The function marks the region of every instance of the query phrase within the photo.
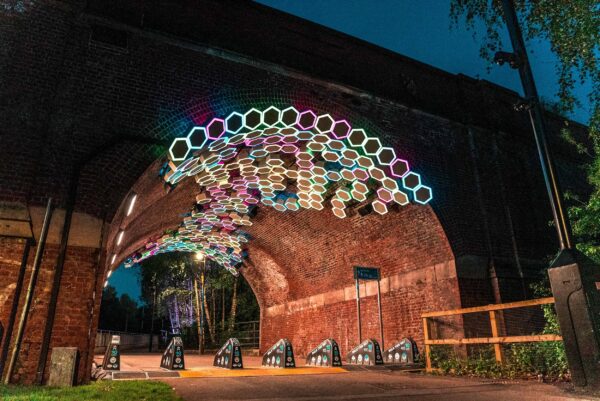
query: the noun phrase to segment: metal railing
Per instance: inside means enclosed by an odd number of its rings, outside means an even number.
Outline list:
[[[431,364],[431,346],[436,345],[451,345],[494,344],[495,358],[498,363],[503,363],[502,344],[515,343],[555,341],[562,341],[562,336],[555,334],[544,334],[509,336],[500,336],[498,321],[499,319],[498,312],[510,309],[522,308],[543,305],[554,304],[554,297],[543,298],[516,302],[458,309],[442,311],[428,312],[421,315],[423,322],[426,366],[427,371],[433,370]],[[430,318],[461,315],[488,312],[492,337],[458,338],[431,339],[430,332]]]

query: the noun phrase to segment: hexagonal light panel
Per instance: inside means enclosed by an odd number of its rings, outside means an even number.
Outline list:
[[[255,129],[259,126],[260,126],[262,118],[262,113],[256,109],[253,108],[244,114],[244,125],[249,129]]]
[[[236,134],[237,133],[242,129],[243,125],[243,115],[237,112],[232,112],[225,120],[225,127],[227,132],[230,133]]]
[[[407,161],[400,159],[396,159],[390,166],[391,175],[395,177],[402,178],[405,174],[409,172],[409,166]]]
[[[223,119],[215,118],[206,126],[207,137],[210,139],[214,139],[213,140],[221,138],[221,137],[225,132],[225,122]]]
[[[316,121],[317,116],[316,115],[313,111],[309,110],[300,113],[297,124],[301,129],[306,130],[313,128]]]
[[[252,108],[244,114],[233,112],[224,119],[214,118],[204,127],[194,127],[187,137],[175,139],[167,152],[171,162],[163,166],[162,176],[169,184],[175,184],[189,176],[193,177],[200,188],[196,200],[197,204],[178,230],[164,235],[135,254],[127,263],[134,263],[156,254],[174,251],[199,252],[236,274],[236,268],[247,255],[245,247],[250,237],[241,231],[240,227],[252,224],[249,212],[258,203],[282,212],[304,209],[322,210],[327,203],[336,217],[345,218],[348,214],[347,206],[354,207],[355,201],[363,202],[379,214],[387,213],[389,204],[405,205],[409,203],[409,196],[398,188],[400,184],[411,192],[413,201],[418,204],[426,204],[432,200],[432,189],[422,184],[419,174],[410,171],[407,161],[397,158],[393,147],[382,147],[379,138],[369,138],[363,129],[353,129],[346,120],[334,121],[329,114],[318,116],[311,110],[298,111],[294,106],[281,110],[273,106],[261,111]],[[197,150],[191,158],[192,150]]]
[[[190,132],[187,137],[190,148],[195,149],[201,149],[206,144],[208,139],[207,136],[206,131],[204,127],[194,127]],[[171,159],[174,160],[176,159]]]
[[[264,124],[270,127],[271,127],[279,123],[281,115],[281,111],[277,108],[274,106],[272,106],[263,111],[263,114],[262,119]]]
[[[288,107],[281,112],[281,122],[286,126],[292,126],[298,123],[299,113],[297,109],[293,107]]]

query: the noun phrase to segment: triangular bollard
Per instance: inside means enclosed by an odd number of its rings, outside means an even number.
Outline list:
[[[221,348],[216,354],[214,360],[213,366],[229,369],[239,369],[243,368],[242,356],[240,344],[238,340],[234,338],[230,338]]]
[[[185,370],[184,351],[183,342],[181,338],[177,336],[172,338],[164,352],[162,356],[160,367],[165,369],[172,370]]]
[[[407,365],[411,365],[419,362],[419,355],[418,348],[416,344],[411,338],[405,338],[384,352],[384,359],[386,363],[390,363]]]
[[[318,346],[307,354],[306,365],[313,366],[331,367],[334,366],[342,366],[342,364],[338,345],[334,339],[326,339]]]
[[[113,335],[111,339],[111,343],[107,347],[104,357],[102,366],[104,370],[120,370],[120,335]]]
[[[285,339],[281,339],[271,347],[264,355],[262,361],[262,366],[270,367],[287,368],[292,368],[296,366],[293,352],[293,348],[289,340]]]
[[[384,364],[380,347],[378,343],[375,339],[367,339],[350,351],[347,355],[347,361],[349,364],[360,365],[380,365]]]

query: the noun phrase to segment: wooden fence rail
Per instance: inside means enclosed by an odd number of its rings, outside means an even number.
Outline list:
[[[518,336],[499,336],[497,317],[497,311],[519,308],[550,304],[554,303],[554,297],[543,298],[502,304],[494,304],[483,306],[442,311],[427,312],[421,315],[423,321],[425,349],[426,367],[427,371],[432,371],[431,360],[431,345],[453,345],[476,344],[494,344],[495,358],[498,363],[502,363],[503,360],[501,344],[550,341],[562,341],[561,335],[549,334]],[[492,337],[467,338],[453,339],[430,339],[429,319],[436,317],[460,315],[487,312],[489,313]]]

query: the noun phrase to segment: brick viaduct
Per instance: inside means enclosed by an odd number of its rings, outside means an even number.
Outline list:
[[[46,2],[20,2],[1,10],[0,107],[0,321],[6,326],[13,302],[19,268],[28,236],[38,238],[46,199],[51,195],[57,203],[18,363],[12,379],[16,382],[32,382],[36,374],[70,183],[79,183],[50,346],[76,346],[81,354],[77,381],[86,382],[91,361],[102,285],[110,265],[109,255],[116,251],[119,263],[153,236],[176,227],[194,202],[192,179],[167,192],[157,173],[166,156],[166,144],[211,117],[268,105],[314,109],[363,127],[408,160],[434,190],[434,199],[428,206],[410,205],[380,216],[375,213],[339,220],[328,209],[281,213],[261,207],[249,231],[253,237],[243,274],[254,290],[261,308],[261,350],[280,337],[288,336],[301,355],[326,337],[336,337],[344,353],[356,342],[355,304],[351,266],[357,264],[381,267],[386,342],[409,336],[422,340],[420,312],[514,300],[530,296],[525,284],[538,278],[545,259],[558,248],[549,222],[551,218],[527,116],[512,109],[519,95],[485,81],[453,75],[345,35],[251,2],[188,1],[146,5],[142,2],[55,0]],[[561,181],[574,192],[586,191],[585,176],[576,168],[577,155],[556,138],[563,121],[549,114]],[[363,288],[364,335],[378,337],[374,287]],[[125,202],[131,189],[141,195],[133,215],[124,217]],[[123,243],[117,247],[114,239],[119,227],[127,230]],[[26,284],[33,264],[33,250],[27,260]],[[577,135],[585,135],[584,127],[575,127]]]

